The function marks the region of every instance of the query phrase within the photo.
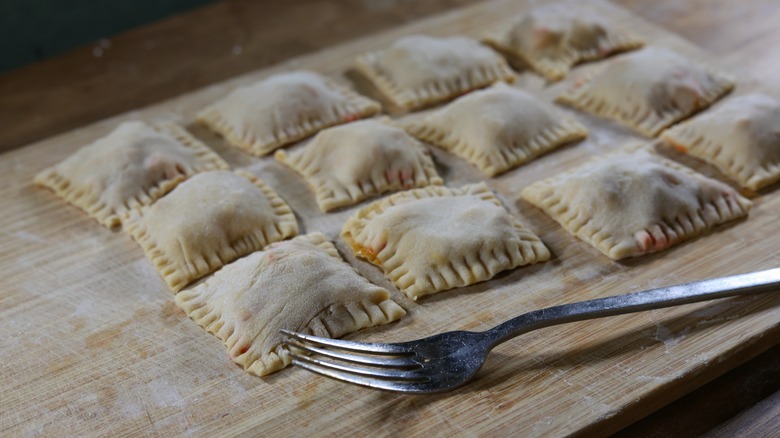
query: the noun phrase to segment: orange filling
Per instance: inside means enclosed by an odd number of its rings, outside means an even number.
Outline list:
[[[665,235],[660,235],[657,239],[649,230],[643,230],[635,234],[635,239],[638,244],[640,251],[644,252],[655,251],[659,251],[665,249],[670,246],[671,242],[669,242]]]
[[[237,351],[231,352],[230,353],[231,356],[235,358],[240,356],[244,354],[250,349],[250,345],[247,344]]]
[[[742,188],[739,193],[746,197],[751,198],[753,198],[757,196],[757,192],[747,188]]]
[[[588,82],[586,78],[582,76],[577,76],[574,80],[572,84],[572,89],[576,89],[581,87],[587,83]]]
[[[673,141],[667,139],[667,143],[673,148],[676,150],[681,153],[687,153],[688,150],[686,146],[683,145]]]
[[[353,244],[353,250],[357,256],[365,259],[376,265],[382,265],[377,255],[386,247],[386,243],[382,243],[382,244],[378,250],[368,247],[364,247],[358,244]]]

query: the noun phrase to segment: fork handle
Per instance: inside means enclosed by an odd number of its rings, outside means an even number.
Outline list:
[[[623,295],[614,296],[546,308],[530,312],[509,320],[487,331],[492,337],[492,346],[517,336],[537,329],[565,323],[661,308],[696,302],[741,295],[767,292],[780,289],[780,268],[710,279]]]

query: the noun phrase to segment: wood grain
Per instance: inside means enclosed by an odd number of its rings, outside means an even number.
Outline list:
[[[772,431],[776,431],[777,419],[780,415],[780,392],[772,395],[762,402],[743,414],[727,422],[713,431],[712,437],[734,437],[738,436],[745,437],[765,436]]]
[[[755,358],[718,378],[715,384],[708,384],[620,431],[614,438],[642,436],[703,436],[711,432],[713,436],[742,437],[772,436],[778,428],[778,421],[777,411],[780,407],[780,372],[780,344]]]
[[[448,395],[410,398],[345,386],[293,369],[260,380],[231,365],[220,343],[183,316],[139,248],[124,234],[104,229],[29,182],[35,172],[62,159],[83,144],[108,132],[119,120],[173,118],[190,125],[195,111],[235,87],[283,69],[306,67],[343,77],[355,54],[385,46],[400,35],[417,32],[478,35],[486,27],[523,8],[523,0],[484,3],[296,59],[135,112],[94,124],[4,155],[0,161],[0,224],[4,237],[0,244],[0,334],[0,352],[5,360],[0,365],[0,433],[8,435],[35,434],[98,435],[131,434],[170,435],[188,433],[202,435],[247,433],[252,435],[362,432],[383,435],[411,435],[455,433],[521,435],[605,434],[616,430],[778,342],[780,298],[770,297],[734,299],[546,329],[499,346],[473,384]],[[543,214],[517,199],[518,187],[636,137],[611,124],[571,112],[591,128],[591,138],[489,182],[512,212],[540,235],[556,255],[551,262],[502,274],[492,281],[431,297],[415,305],[394,292],[410,313],[401,323],[355,335],[356,339],[403,340],[454,328],[483,329],[525,310],[701,278],[776,266],[780,236],[765,233],[774,227],[780,210],[780,198],[769,191],[759,196],[749,219],[664,253],[624,263],[613,263],[551,223]],[[322,215],[302,181],[271,160],[249,158],[200,129],[192,130],[233,164],[258,172],[288,200],[300,217],[303,230],[321,230],[334,238],[350,210]],[[599,7],[654,42],[701,59],[712,58],[684,41],[605,3]],[[435,149],[434,154],[449,186],[481,180],[479,173],[458,159]],[[518,85],[549,101],[560,86],[546,87],[537,76],[524,73]],[[375,268],[348,256],[341,242],[337,242],[347,258],[374,282],[390,287]],[[712,59],[741,74],[741,63]],[[744,80],[738,92],[750,90],[756,82]]]

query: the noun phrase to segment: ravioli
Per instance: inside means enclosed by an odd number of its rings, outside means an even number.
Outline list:
[[[356,68],[376,86],[378,90],[400,108],[407,110],[412,110],[451,99],[467,92],[501,81],[513,82],[515,78],[514,74],[501,56],[488,47],[481,45],[478,41],[465,37],[454,37],[440,38],[421,35],[414,35],[401,38],[388,48],[380,51],[366,54],[357,59]]]
[[[543,210],[572,234],[593,246],[605,255],[615,260],[638,256],[668,249],[686,240],[704,233],[718,225],[747,216],[752,203],[727,185],[699,174],[678,164],[641,149],[636,152],[619,152],[602,157],[559,175],[535,183],[523,190],[521,195],[524,199]]]
[[[386,290],[370,283],[342,260],[334,246],[320,232],[269,245],[266,249],[231,263],[197,286],[176,294],[176,302],[194,321],[223,341],[232,360],[252,374],[263,376],[285,368],[291,361],[288,350],[283,345],[279,329],[285,329],[318,336],[334,338],[362,329],[396,321],[405,315],[405,310],[392,300]]]
[[[378,113],[382,107],[377,103],[332,80],[310,71],[295,71],[275,75],[252,85],[236,89],[226,97],[201,111],[198,115],[199,121],[225,138],[229,143],[257,156],[263,156],[278,148],[305,138],[326,127],[349,122]]]
[[[353,249],[356,254],[380,267],[395,286],[412,299],[446,290],[487,280],[504,270],[548,260],[551,254],[540,239],[509,214],[486,184],[482,183],[458,188],[432,186],[394,194],[364,207],[347,220],[342,230],[342,237]]]
[[[109,134],[80,149],[62,162],[38,173],[34,179],[35,183],[46,187],[108,228],[120,225],[123,217],[129,212],[150,204],[171,190],[178,184],[196,173],[210,170],[227,169],[228,165],[219,156],[174,123],[164,122],[151,125],[138,121],[123,122]]]
[[[714,71],[670,50],[656,47],[649,47],[642,50],[619,56],[607,63],[601,72],[586,74],[576,79],[569,88],[557,97],[557,101],[595,115],[616,121],[648,137],[654,137],[663,129],[709,106],[733,89],[734,81],[724,74]]]
[[[667,129],[661,134],[661,138],[681,151],[715,165],[721,172],[746,189],[758,190],[780,180],[780,101],[765,94],[752,93],[727,100],[717,107],[690,120]]]
[[[636,49],[643,46],[643,41],[610,21],[602,15],[584,5],[569,3],[552,3],[534,7],[526,13],[517,17],[508,25],[494,30],[484,37],[484,41],[502,52],[518,57],[547,79],[553,81],[563,79],[573,66],[581,62],[603,59],[615,53]]]
[[[562,116],[526,92],[504,84],[497,84],[487,89],[473,92],[456,100],[447,106],[407,124],[406,129],[416,137],[442,148],[472,163],[488,176],[495,176],[529,161],[564,144],[587,137],[587,129],[576,120]]]
[[[291,237],[298,233],[297,221],[289,206],[269,187],[253,174],[245,171],[216,171],[201,173],[181,184],[169,194],[151,206],[131,214],[125,225],[126,231],[138,242],[172,291],[179,291],[188,284],[220,268],[231,261],[260,249],[271,243]]]
[[[276,158],[302,175],[315,193],[319,207],[326,212],[340,207],[352,205],[371,197],[387,192],[426,186],[444,184],[438,175],[429,151],[401,128],[386,119],[361,121],[327,129],[319,133],[311,143],[302,149],[288,154],[281,150],[276,152]]]

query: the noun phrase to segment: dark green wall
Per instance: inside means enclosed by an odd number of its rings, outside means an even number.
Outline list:
[[[73,48],[96,42],[102,38],[109,38],[115,34],[186,10],[193,7],[212,2],[213,0],[14,0],[0,0],[0,72],[40,60]]]

